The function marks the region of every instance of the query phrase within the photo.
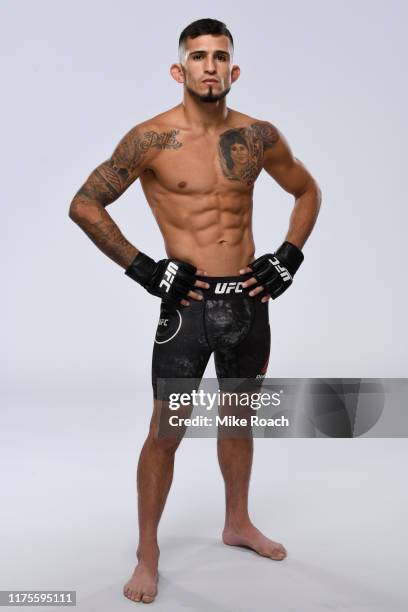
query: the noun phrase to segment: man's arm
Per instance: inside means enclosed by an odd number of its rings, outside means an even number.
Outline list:
[[[253,271],[253,276],[241,284],[245,288],[250,288],[249,295],[253,297],[262,293],[261,301],[265,302],[271,298],[276,299],[292,284],[293,278],[304,258],[302,249],[315,224],[321,204],[321,192],[317,183],[300,160],[294,157],[286,140],[276,127],[268,122],[257,122],[252,127],[255,133],[255,138],[262,143],[263,167],[277,182],[284,189],[295,196],[295,204],[290,217],[289,229],[284,242],[274,253],[269,253],[260,257],[241,270],[241,274]]]
[[[194,275],[202,275],[206,273],[185,262],[164,259],[157,262],[134,247],[124,236],[105,208],[114,201],[138,178],[150,159],[149,150],[153,148],[159,150],[168,146],[176,148],[173,142],[175,131],[159,134],[152,131],[144,131],[137,125],[122,139],[110,158],[98,166],[91,174],[72,200],[69,211],[70,218],[74,220],[92,240],[100,250],[125,269],[127,275],[140,284],[150,293],[164,299],[171,300],[178,305],[189,306],[190,302],[186,298],[201,300],[203,296],[192,289],[196,287],[207,289],[208,285],[205,281],[195,280]]]
[[[146,134],[140,127],[136,126],[123,137],[110,158],[101,164],[93,171],[72,200],[69,211],[70,218],[81,227],[98,248],[119,265],[125,268],[132,262],[139,252],[124,236],[117,225],[106,210],[106,206],[117,200],[120,196],[139,176],[144,168],[148,146],[145,138]]]
[[[277,182],[283,189],[295,196],[295,203],[290,218],[289,229],[285,240],[302,249],[314,226],[318,215],[321,203],[321,192],[317,183],[301,161],[294,157],[289,145],[282,133],[272,124],[268,122],[261,122],[257,125],[262,125],[261,134],[264,152],[263,161],[263,167]]]

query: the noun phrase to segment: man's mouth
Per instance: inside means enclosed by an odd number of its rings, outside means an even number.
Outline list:
[[[209,84],[214,84],[218,83],[218,81],[214,79],[207,79],[202,82]]]

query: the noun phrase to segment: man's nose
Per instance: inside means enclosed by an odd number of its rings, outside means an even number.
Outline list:
[[[211,58],[207,58],[205,64],[205,72],[207,73],[214,74],[216,71],[215,65],[213,59]]]

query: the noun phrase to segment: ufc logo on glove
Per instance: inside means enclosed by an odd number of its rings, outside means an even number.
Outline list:
[[[171,284],[173,281],[177,272],[178,268],[177,264],[174,262],[170,261],[164,273],[164,277],[167,277],[161,280],[159,287],[160,287],[164,286],[167,293],[170,290]]]
[[[292,277],[288,271],[285,267],[281,266],[279,260],[275,257],[273,260],[269,258],[269,262],[273,265],[284,281],[288,281],[292,280]]]

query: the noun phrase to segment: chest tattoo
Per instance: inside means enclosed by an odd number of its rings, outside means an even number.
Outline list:
[[[224,175],[229,179],[243,182],[249,186],[253,184],[261,169],[264,151],[274,146],[279,139],[279,134],[276,128],[270,122],[257,122],[247,127],[230,129],[224,132],[220,135],[219,146],[219,158]]]
[[[145,132],[144,137],[141,143],[142,150],[147,150],[151,148],[162,149],[178,149],[182,146],[181,142],[177,140],[176,136],[180,130],[172,129],[167,132],[163,132],[159,133],[154,131]]]

